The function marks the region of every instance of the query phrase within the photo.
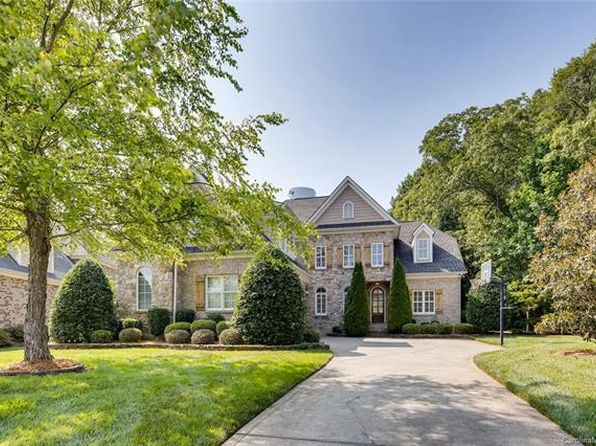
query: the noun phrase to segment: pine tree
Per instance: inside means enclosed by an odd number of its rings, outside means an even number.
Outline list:
[[[412,307],[409,290],[406,281],[405,273],[402,265],[400,261],[396,260],[393,268],[388,307],[388,321],[387,328],[390,333],[400,333],[403,325],[412,321]]]
[[[357,262],[353,271],[352,279],[347,298],[346,309],[344,316],[344,325],[348,336],[365,336],[368,332],[370,320],[368,296],[366,291],[366,287],[363,267],[361,262]]]

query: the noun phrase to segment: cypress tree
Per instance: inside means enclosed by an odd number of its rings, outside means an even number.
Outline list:
[[[406,281],[405,273],[402,265],[400,261],[396,259],[393,268],[388,305],[388,319],[387,328],[390,333],[400,333],[403,325],[412,321],[412,307],[409,290]]]
[[[353,272],[351,284],[348,293],[346,305],[346,310],[344,316],[344,324],[346,332],[349,336],[365,336],[368,332],[370,320],[368,296],[366,288],[363,266],[361,262],[356,262]]]

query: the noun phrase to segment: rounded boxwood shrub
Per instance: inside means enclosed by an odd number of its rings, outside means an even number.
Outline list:
[[[165,339],[167,343],[174,344],[186,344],[190,343],[191,339],[190,333],[188,331],[184,330],[175,329],[165,334]]]
[[[435,328],[435,333],[438,334],[452,334],[454,328],[453,324],[447,323],[441,323],[437,324],[432,324],[437,326]]]
[[[406,281],[405,272],[401,263],[399,260],[395,260],[393,268],[390,290],[389,298],[387,306],[388,315],[387,324],[387,329],[389,333],[400,333],[403,326],[412,320],[412,307],[410,293]]]
[[[368,333],[370,321],[369,299],[365,279],[362,262],[356,262],[352,275],[350,286],[348,290],[347,299],[345,307],[344,320],[344,327],[348,336],[364,336]]]
[[[215,332],[211,330],[207,329],[199,329],[192,333],[191,340],[191,344],[214,344],[216,340]]]
[[[96,262],[86,259],[79,262],[66,274],[53,301],[50,319],[50,336],[58,342],[90,342],[92,332],[96,330],[103,330],[116,331],[118,326],[115,309],[113,292],[108,279],[100,265]]]
[[[316,343],[320,342],[320,335],[319,331],[311,328],[309,328],[305,330],[303,338],[303,342],[312,343]]]
[[[191,324],[190,331],[193,333],[198,330],[201,329],[207,329],[211,330],[215,332],[216,330],[216,322],[213,321],[209,319],[198,319],[200,320],[196,320]]]
[[[475,332],[474,327],[472,324],[466,323],[457,323],[455,324],[454,325],[454,332],[458,334],[470,334]]]
[[[92,332],[91,338],[91,342],[94,343],[109,343],[113,341],[114,335],[111,331],[105,330],[96,330]]]
[[[240,333],[237,329],[233,328],[229,328],[222,331],[219,337],[220,343],[226,345],[239,345],[243,344],[243,339]]]
[[[499,300],[500,290],[500,285],[497,283],[489,283],[471,291],[469,294],[466,309],[466,320],[470,323],[474,325],[479,332],[484,333],[491,331],[499,330],[499,310],[500,304]]]
[[[256,254],[244,273],[240,295],[235,307],[233,321],[234,325],[247,343],[273,345],[296,344],[301,342],[306,326],[306,305],[303,286],[294,268],[290,263],[286,255],[274,246],[268,246]]]
[[[137,328],[141,330],[142,330],[143,326],[142,327],[142,322],[138,319],[130,317],[128,317],[120,319],[120,325],[122,329],[129,328]]]
[[[414,323],[407,323],[402,326],[402,333],[407,334],[419,334],[421,330],[420,331],[420,326]]]
[[[231,326],[230,322],[226,321],[219,321],[216,326],[216,333],[218,337],[219,337],[222,331],[226,329],[231,328]]]
[[[191,326],[191,324],[187,322],[178,322],[167,325],[164,330],[164,335],[165,335],[174,330],[184,330],[190,332]]]
[[[436,329],[434,326],[439,324],[425,323],[420,326],[420,332],[423,334],[434,334],[436,333]]]
[[[149,323],[150,333],[154,336],[162,336],[167,325],[171,324],[171,311],[166,308],[153,307],[148,310],[147,314]]]
[[[209,319],[217,323],[223,321],[225,321],[225,317],[219,313],[210,313],[207,315],[207,319]]]
[[[21,324],[17,325],[10,326],[5,329],[10,335],[13,341],[19,343],[23,343],[24,341],[24,326]]]
[[[122,330],[121,330],[119,334],[119,338],[120,342],[127,343],[133,343],[140,342],[143,336],[142,331],[137,328],[127,328]]]
[[[191,309],[180,309],[176,311],[176,319],[175,317],[176,322],[185,322],[192,323],[195,319],[195,310]]]
[[[11,346],[12,344],[12,338],[10,334],[5,330],[0,329],[0,347]]]

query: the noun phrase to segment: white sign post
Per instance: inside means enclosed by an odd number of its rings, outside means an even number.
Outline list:
[[[487,284],[491,282],[492,278],[492,262],[493,261],[489,260],[481,264],[481,274],[480,276],[481,280],[481,284]]]

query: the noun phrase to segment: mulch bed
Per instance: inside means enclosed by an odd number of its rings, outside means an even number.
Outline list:
[[[582,349],[578,350],[567,350],[559,351],[554,354],[557,356],[568,356],[575,357],[592,356],[596,356],[596,349]]]
[[[55,359],[51,360],[22,361],[11,364],[4,368],[0,369],[0,376],[33,375],[59,374],[64,373],[81,372],[85,371],[85,367],[81,363],[68,359]]]
[[[317,343],[305,343],[293,345],[232,345],[210,344],[199,345],[195,344],[170,344],[162,342],[154,342],[124,343],[116,342],[114,343],[58,343],[50,344],[51,349],[103,349],[126,348],[162,348],[167,349],[190,350],[223,351],[243,351],[296,350],[329,349],[329,345]]]

